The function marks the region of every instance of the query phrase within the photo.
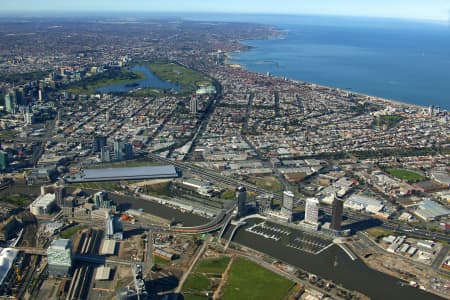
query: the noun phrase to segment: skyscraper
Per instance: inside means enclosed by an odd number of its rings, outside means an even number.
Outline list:
[[[293,212],[294,202],[294,196],[293,192],[287,190],[283,192],[283,200],[282,204],[281,213],[287,217],[288,217],[289,221],[292,221]]]
[[[114,152],[114,159],[118,161],[121,161],[123,158],[123,149],[124,145],[122,141],[119,139],[118,139],[114,140],[113,150]]]
[[[63,186],[57,186],[55,190],[55,200],[57,205],[61,208],[64,206],[64,198],[65,190]]]
[[[92,143],[92,151],[96,153],[101,151],[101,149],[107,145],[107,138],[104,136],[97,135],[99,136],[95,136]]]
[[[15,112],[16,107],[16,103],[15,94],[13,93],[7,93],[5,96],[4,100],[5,102],[5,110],[10,113],[14,114]]]
[[[5,170],[9,165],[8,153],[2,150],[0,150],[0,170]]]
[[[316,198],[307,198],[306,200],[305,217],[304,221],[309,224],[316,225],[318,224],[319,212],[319,200]]]
[[[100,155],[101,162],[111,162],[111,150],[109,146],[105,146],[101,148],[101,152]]]
[[[190,101],[190,111],[192,114],[196,114],[198,111],[198,101],[196,97],[192,97]]]
[[[246,215],[246,202],[247,196],[246,189],[244,186],[240,186],[236,189],[236,193],[237,211],[237,216],[238,218],[242,217]]]
[[[332,214],[331,229],[337,230],[337,231],[341,230],[341,226],[343,209],[343,200],[339,198],[335,195],[334,200],[332,204]]]

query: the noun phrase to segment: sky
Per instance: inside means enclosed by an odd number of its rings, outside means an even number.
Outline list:
[[[85,12],[212,12],[231,13],[256,13],[334,15],[398,18],[431,20],[448,22],[450,14],[450,0],[167,0],[163,1],[159,0],[11,0],[0,0],[0,13],[6,14],[15,13],[68,12],[72,13]]]

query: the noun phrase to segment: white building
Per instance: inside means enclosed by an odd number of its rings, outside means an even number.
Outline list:
[[[55,204],[55,194],[51,194],[47,194],[41,195],[34,201],[30,204],[30,212],[36,216],[43,215],[50,213],[53,208]]]
[[[68,276],[70,272],[72,265],[72,241],[68,239],[60,239],[58,240],[54,240],[51,244],[47,250],[48,264],[48,271],[50,275],[55,276]]]
[[[307,198],[306,201],[305,213],[305,217],[304,222],[310,224],[315,225],[319,223],[318,221],[319,217],[319,200],[316,198]]]
[[[360,211],[364,211],[375,214],[381,211],[384,207],[384,206],[383,202],[361,194],[355,194],[350,197],[344,203],[344,207],[347,208],[354,210]]]
[[[287,217],[289,219],[287,220],[292,220],[293,209],[294,205],[294,195],[291,191],[287,191],[287,190],[283,192],[283,199],[281,211],[281,214]]]

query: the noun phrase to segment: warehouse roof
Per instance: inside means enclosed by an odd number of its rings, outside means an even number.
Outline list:
[[[95,169],[86,169],[81,171],[78,174],[65,177],[65,180],[69,182],[85,182],[108,181],[126,180],[145,179],[168,178],[174,178],[179,176],[174,166],[170,165],[166,166],[153,166],[139,167],[117,168]]]

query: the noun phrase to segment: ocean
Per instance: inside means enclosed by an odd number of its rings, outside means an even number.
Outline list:
[[[233,63],[239,64],[252,71],[264,73],[269,72],[273,75],[344,89],[380,97],[423,106],[433,105],[450,111],[450,26],[446,24],[418,21],[347,17],[305,16],[236,16],[224,18],[225,21],[254,22],[275,26],[282,34],[279,38],[267,40],[250,40],[243,43],[252,47],[248,52],[231,53]]]

